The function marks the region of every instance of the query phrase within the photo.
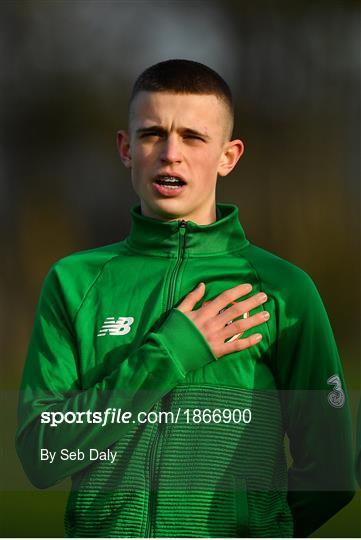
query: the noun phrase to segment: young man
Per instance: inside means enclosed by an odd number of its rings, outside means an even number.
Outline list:
[[[236,206],[215,204],[216,177],[230,173],[243,153],[242,141],[232,138],[233,108],[230,89],[220,76],[202,64],[184,60],[170,60],[148,68],[136,81],[130,101],[129,130],[117,133],[121,161],[130,169],[133,185],[141,204],[132,210],[131,234],[122,242],[65,258],[54,265],[45,280],[24,372],[20,399],[17,449],[25,470],[36,487],[47,487],[71,475],[73,484],[66,513],[66,529],[68,536],[161,537],[307,536],[351,499],[353,474],[349,411],[343,375],[328,318],[312,280],[295,266],[248,243],[239,221]],[[287,432],[293,463],[287,472],[284,441]]]

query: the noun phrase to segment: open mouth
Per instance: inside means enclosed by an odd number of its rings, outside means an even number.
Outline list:
[[[180,178],[180,177],[168,175],[160,175],[155,178],[155,182],[158,186],[162,186],[167,188],[168,189],[174,189],[174,190],[178,189],[186,184],[187,183]]]

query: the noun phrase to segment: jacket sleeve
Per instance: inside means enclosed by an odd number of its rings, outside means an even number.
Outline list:
[[[289,439],[290,451],[293,462],[289,470],[289,484],[288,501],[294,518],[294,535],[301,537],[309,535],[352,499],[354,492],[354,485],[351,418],[349,401],[343,372],[332,331],[324,306],[316,288],[309,276],[297,268],[292,283],[281,283],[284,300],[278,303],[277,312],[278,337],[275,345],[276,373],[281,394],[285,427]]]
[[[20,388],[18,410],[18,429],[16,435],[16,448],[24,469],[30,480],[36,487],[45,488],[87,467],[91,462],[86,458],[82,461],[61,460],[59,455],[62,448],[84,451],[85,455],[89,456],[88,448],[104,450],[123,436],[135,424],[131,423],[108,423],[104,425],[87,421],[70,423],[62,422],[55,427],[41,421],[43,413],[58,412],[64,414],[92,412],[115,408],[131,412],[134,418],[139,411],[148,412],[158,400],[184,379],[189,371],[200,367],[216,359],[203,336],[188,318],[177,309],[173,309],[157,330],[148,333],[140,346],[126,358],[120,358],[117,367],[91,388],[82,389],[79,376],[77,348],[73,325],[56,272],[52,270],[46,278],[39,303]],[[56,458],[53,463],[40,460],[41,448],[56,452]]]

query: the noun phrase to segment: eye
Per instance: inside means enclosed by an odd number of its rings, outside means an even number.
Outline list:
[[[184,136],[185,139],[189,139],[203,141],[204,143],[204,139],[200,136],[198,136],[194,134],[188,134]]]

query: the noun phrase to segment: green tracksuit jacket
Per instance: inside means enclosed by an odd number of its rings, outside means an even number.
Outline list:
[[[309,534],[352,498],[353,463],[349,409],[343,374],[329,321],[315,285],[303,270],[249,243],[244,234],[235,205],[217,205],[217,221],[204,227],[191,222],[162,222],[141,216],[139,207],[132,210],[131,235],[119,243],[66,257],[55,264],[45,279],[23,376],[19,402],[18,454],[32,483],[44,488],[72,475],[72,486],[65,517],[66,533],[75,537],[213,537],[262,536],[285,537]],[[268,294],[267,303],[256,310],[268,309],[271,319],[255,330],[263,333],[263,340],[254,347],[216,359],[200,331],[175,306],[202,280],[206,285],[205,302],[239,283],[252,283],[254,293],[262,290]],[[41,421],[42,412],[104,411],[108,408],[130,412],[136,420],[138,412],[161,411],[179,412],[177,422],[120,423],[64,422],[56,427]],[[215,411],[250,409],[253,418],[247,423],[232,415],[232,421],[197,417],[195,409]],[[90,459],[90,449],[115,451],[115,462]],[[284,447],[285,432],[289,438],[293,465],[287,470]],[[60,459],[62,449],[84,453],[84,459]],[[53,463],[39,459],[43,448],[57,453]]]

